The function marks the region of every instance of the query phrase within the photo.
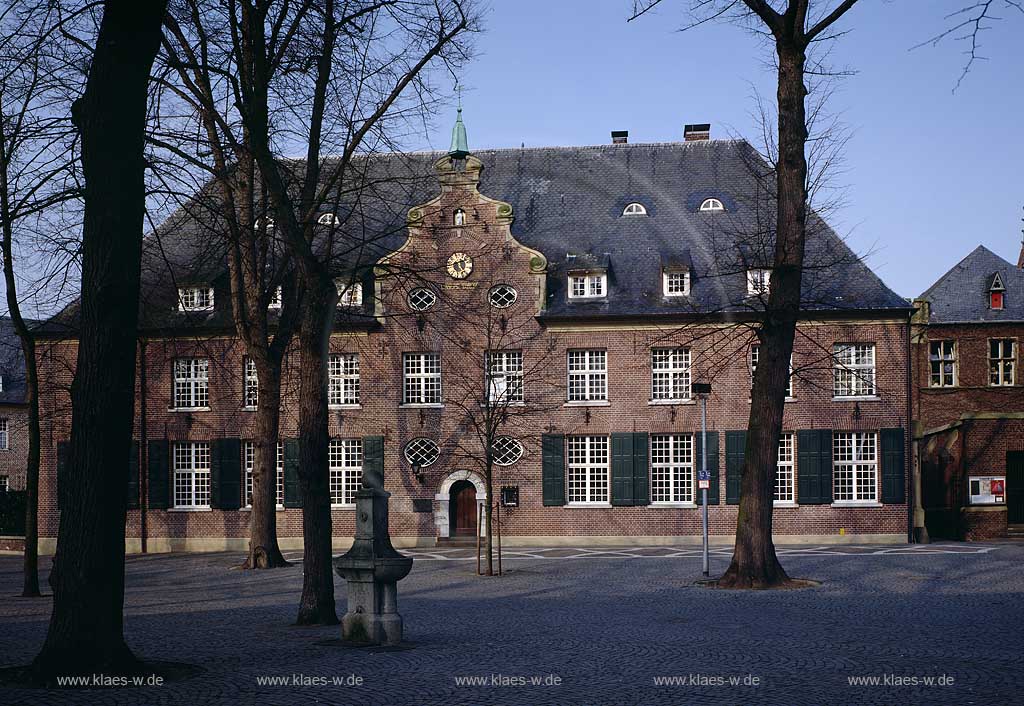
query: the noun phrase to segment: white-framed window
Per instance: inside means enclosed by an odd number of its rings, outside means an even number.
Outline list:
[[[569,350],[567,354],[568,394],[568,401],[600,401],[607,400],[607,352],[603,350]]]
[[[453,218],[453,222],[454,226],[465,226],[465,211],[460,208],[454,211]]]
[[[642,203],[634,202],[627,205],[624,209],[622,213],[623,216],[642,216],[647,215],[647,209]]]
[[[259,391],[258,376],[256,366],[254,360],[250,357],[244,357],[244,379],[243,400],[245,409],[254,409],[258,408]]]
[[[753,387],[753,381],[759,359],[760,344],[752,344],[750,351],[750,366],[751,388]],[[793,389],[792,372],[793,368],[792,361],[792,355],[791,353],[789,368],[789,375],[787,379],[786,399],[793,399]]]
[[[259,230],[265,227],[268,230],[272,230],[275,226],[274,217],[269,217],[257,218],[254,224],[255,229]]]
[[[990,386],[1013,386],[1015,381],[1016,343],[1015,339],[989,339],[989,358]]]
[[[774,490],[774,502],[779,503],[795,503],[795,434],[791,432],[785,432],[781,435],[778,449],[777,466]]]
[[[339,298],[338,303],[338,307],[358,307],[362,305],[363,301],[363,291],[361,283],[344,284],[339,281],[336,285],[338,289]]]
[[[9,420],[6,418],[0,418],[0,451],[5,451],[10,449],[9,424]]]
[[[490,305],[496,308],[504,309],[512,306],[517,301],[518,295],[517,290],[512,286],[505,284],[500,284],[490,289],[488,297]]]
[[[190,509],[210,507],[211,482],[211,450],[209,442],[179,442],[174,444],[173,457],[174,479],[174,507]]]
[[[575,274],[569,276],[569,298],[598,298],[606,296],[607,290],[607,275],[604,273],[591,273],[587,274]]]
[[[404,353],[403,358],[403,404],[441,404],[442,400],[441,389],[441,370],[440,353]]]
[[[416,288],[409,292],[407,299],[408,304],[410,308],[416,311],[424,311],[429,309],[435,305],[437,301],[437,295],[431,290],[427,288]]]
[[[652,348],[651,353],[652,383],[652,399],[667,401],[685,401],[691,399],[691,357],[690,350],[686,348]]]
[[[489,351],[485,353],[487,370],[488,392],[489,401],[497,403],[514,403],[523,402],[523,356],[522,351]]]
[[[411,440],[407,443],[404,449],[404,455],[410,466],[428,467],[437,461],[439,457],[440,450],[437,443],[430,439],[423,437],[419,437]]]
[[[179,297],[179,311],[208,311],[214,309],[214,291],[212,287],[186,287],[178,289]]]
[[[876,395],[876,367],[875,344],[855,343],[857,344],[835,344],[833,348],[833,362],[834,397],[868,397]]]
[[[5,493],[9,491],[9,479],[7,475],[0,475],[0,493]]]
[[[358,405],[360,401],[360,372],[359,355],[355,353],[330,354],[328,361],[329,384],[328,393],[328,401],[330,406],[350,405]]]
[[[873,432],[837,432],[833,434],[834,500],[838,502],[877,501],[877,435]]]
[[[746,271],[747,281],[747,296],[768,295],[770,286],[771,269],[751,269]]]
[[[508,436],[499,436],[494,439],[492,446],[492,457],[495,464],[501,466],[510,466],[517,462],[524,454],[524,449],[521,443],[515,438]]]
[[[2,373],[0,373],[0,392],[3,392],[4,386],[4,377]]]
[[[956,348],[955,341],[933,341],[929,343],[930,387],[954,387],[957,383],[957,373]]]
[[[694,458],[693,435],[689,434],[651,435],[651,503],[694,503]]]
[[[205,358],[179,358],[174,360],[173,368],[174,388],[174,409],[188,409],[207,408],[209,404],[209,361]]]
[[[670,297],[689,296],[690,292],[690,275],[688,271],[663,271],[663,296]]]
[[[714,198],[707,198],[700,204],[699,210],[703,212],[711,212],[724,211],[724,206],[721,200]]]
[[[245,478],[245,507],[251,507],[254,486],[253,475],[255,460],[255,443],[251,441],[243,441],[243,454]],[[275,486],[276,504],[279,508],[284,506],[284,443],[279,441],[276,446],[276,477]]]
[[[335,213],[322,213],[318,218],[317,222],[321,225],[333,225],[337,223],[337,219]]]
[[[569,436],[568,441],[568,502],[574,504],[605,504],[609,502],[610,492],[609,438],[605,436]]]
[[[355,502],[355,494],[359,489],[361,482],[363,466],[363,452],[361,439],[332,439],[329,443],[329,485],[332,505],[341,506],[352,506]]]
[[[280,309],[282,306],[283,297],[282,286],[278,285],[273,291],[267,308],[274,309]]]

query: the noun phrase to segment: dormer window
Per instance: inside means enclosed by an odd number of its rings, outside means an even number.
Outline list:
[[[271,296],[269,304],[269,309],[280,309],[282,306],[282,286],[277,286],[274,290]]]
[[[362,287],[361,283],[355,283],[348,285],[343,285],[340,283],[336,283],[338,288],[339,298],[338,306],[351,307],[358,307],[362,305]]]
[[[998,272],[992,275],[989,288],[989,308],[993,310],[1000,310],[1004,309],[1005,303],[1005,288]]]
[[[334,213],[325,213],[320,215],[317,222],[322,225],[333,225],[337,223],[337,219]]]
[[[627,205],[624,209],[622,213],[623,216],[643,216],[647,215],[647,209],[642,203],[634,202]]]
[[[663,271],[663,292],[666,297],[688,296],[690,292],[690,277],[688,271]]]
[[[255,229],[258,230],[262,229],[265,226],[267,230],[273,229],[275,224],[273,218],[269,217],[259,218],[255,221]]]
[[[569,297],[574,299],[579,298],[600,298],[606,296],[607,288],[607,275],[604,273],[582,273],[569,275]]]
[[[214,291],[212,287],[187,287],[178,289],[179,297],[179,311],[208,311],[214,309]]]
[[[454,226],[465,226],[465,211],[462,209],[455,209],[454,216],[453,220]]]
[[[769,293],[771,270],[767,269],[752,269],[747,271],[747,292],[748,296],[765,295]]]
[[[990,308],[993,310],[1000,310],[1004,309],[1004,292],[990,292]]]
[[[716,212],[725,210],[722,202],[716,198],[706,198],[701,204],[699,208],[700,212]]]

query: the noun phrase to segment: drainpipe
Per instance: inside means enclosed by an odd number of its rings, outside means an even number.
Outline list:
[[[148,494],[148,461],[147,416],[147,373],[146,344],[145,339],[140,339],[139,346],[140,374],[140,402],[139,485],[140,530],[141,552],[147,554],[147,516]]]
[[[916,382],[913,378],[914,370],[913,319],[916,312],[912,312],[907,325],[907,417],[909,430],[908,439],[909,448],[910,488],[908,510],[908,543],[929,544],[930,540],[925,523],[925,516],[922,503],[920,456],[920,444],[916,439],[920,421],[914,419],[913,395]],[[927,323],[928,310],[925,303],[921,302],[920,314],[923,321]],[[915,301],[915,306],[920,302]]]

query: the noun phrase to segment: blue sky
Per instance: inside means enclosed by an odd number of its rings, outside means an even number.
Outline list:
[[[913,49],[945,26],[943,17],[969,0],[861,0],[841,25],[850,32],[835,47],[831,64],[857,72],[841,82],[832,106],[853,131],[840,184],[846,185],[845,204],[830,220],[897,293],[916,296],[980,243],[1015,264],[1020,250],[1024,195],[1024,137],[1020,131],[1023,114],[1024,17],[1001,12],[1007,19],[985,34],[983,52],[990,60],[978,63],[956,92],[952,91],[964,63],[962,42]],[[771,99],[775,83],[759,41],[740,28],[713,23],[683,33],[685,0],[665,0],[657,12],[627,24],[631,0],[492,0],[478,44],[480,54],[463,75],[463,104],[471,148],[601,144],[609,141],[610,129],[629,129],[631,143],[680,140],[684,123],[712,122],[713,137],[757,136],[752,87]],[[446,148],[453,112],[441,119],[432,141],[419,147]]]

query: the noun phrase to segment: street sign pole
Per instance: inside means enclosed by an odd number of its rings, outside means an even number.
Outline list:
[[[704,577],[709,577],[709,538],[708,515],[708,490],[706,481],[702,490],[702,525],[703,547],[703,560],[702,565]],[[709,478],[707,470],[707,424],[706,415],[707,395],[701,394],[701,427],[702,431],[701,438],[701,479]]]

